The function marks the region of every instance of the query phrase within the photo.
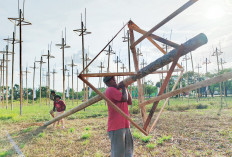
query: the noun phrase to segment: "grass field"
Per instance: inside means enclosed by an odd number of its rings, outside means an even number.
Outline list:
[[[97,104],[92,105],[85,110],[74,114],[69,117],[65,118],[66,127],[64,130],[50,126],[45,129],[38,128],[53,117],[48,114],[52,107],[44,105],[46,100],[43,100],[43,105],[39,106],[37,102],[35,106],[29,105],[23,106],[23,115],[19,117],[19,109],[18,102],[15,102],[14,111],[4,109],[1,105],[0,114],[0,157],[5,156],[18,156],[6,136],[6,131],[10,134],[12,138],[23,152],[25,156],[50,156],[110,156],[110,142],[108,138],[106,130],[107,126],[107,107],[103,101]],[[232,98],[227,98],[224,102],[220,117],[218,114],[220,107],[220,98],[203,98],[198,102],[194,99],[170,99],[170,105],[167,105],[165,110],[161,117],[157,126],[148,137],[143,135],[131,125],[135,148],[134,155],[139,157],[142,156],[232,156]],[[133,106],[129,107],[131,116],[136,122],[142,125],[137,101],[133,99]],[[71,102],[66,102],[68,110],[76,106],[76,105],[71,106]],[[156,111],[158,111],[164,101],[161,101]],[[152,107],[149,104],[147,111]]]

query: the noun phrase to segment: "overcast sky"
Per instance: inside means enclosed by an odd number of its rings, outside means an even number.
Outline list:
[[[91,59],[97,54],[120,29],[122,25],[131,19],[135,23],[141,28],[148,31],[167,16],[184,4],[187,0],[129,0],[118,0],[116,1],[110,0],[40,0],[25,0],[25,19],[31,22],[32,26],[23,26],[22,31],[23,47],[23,68],[33,66],[34,59],[39,60],[42,54],[47,53],[48,45],[52,42],[52,54],[56,57],[50,61],[51,70],[54,68],[57,72],[55,79],[55,90],[62,91],[62,56],[62,51],[55,44],[61,43],[62,31],[67,30],[67,44],[72,47],[65,50],[65,64],[70,64],[73,57],[80,72],[82,68],[81,55],[81,37],[72,31],[80,27],[81,12],[82,14],[87,7],[87,28],[92,34],[85,36],[85,48]],[[219,46],[224,53],[220,57],[227,62],[224,66],[225,69],[231,67],[232,58],[231,54],[232,44],[232,0],[199,0],[199,1],[156,31],[154,34],[170,39],[176,43],[180,44],[200,33],[205,33],[208,38],[209,42],[192,53],[195,68],[198,64],[202,66],[200,72],[205,73],[205,65],[201,65],[207,56],[211,62],[208,67],[209,71],[214,72],[217,70],[216,58],[211,56],[214,49]],[[17,0],[0,0],[0,50],[4,50],[6,43],[3,39],[11,37],[15,25],[6,18],[18,16],[18,4]],[[148,64],[163,55],[148,41],[145,40],[137,46],[142,51],[143,55],[140,59],[140,64],[144,58]],[[120,58],[122,62],[119,66],[125,65],[128,71],[127,44],[122,42],[123,30],[113,42],[113,49]],[[100,72],[98,67],[102,61],[105,67],[104,72],[107,68],[107,56],[103,52],[90,67],[90,72]],[[19,48],[16,44],[15,51],[15,83],[19,83]],[[116,65],[113,61],[116,55],[112,55],[110,62],[111,72],[116,71]],[[160,75],[155,75],[145,78],[148,80],[152,80],[154,83],[159,80]],[[39,88],[39,69],[36,72],[36,87]],[[32,74],[29,74],[28,86],[32,88]],[[98,86],[98,79],[89,79],[93,84]],[[188,60],[188,70],[192,70],[190,60]],[[45,75],[47,69],[47,64],[43,65]],[[79,80],[79,91],[82,87],[82,83]],[[76,75],[73,86],[76,87]],[[17,27],[17,37],[19,37],[19,31]],[[11,71],[11,61],[8,69]],[[20,2],[20,8],[22,8],[22,0]],[[141,35],[135,34],[137,39]],[[45,85],[45,76],[43,80],[43,85]],[[10,52],[13,46],[10,45]],[[52,86],[52,76],[51,78],[51,88]],[[47,58],[43,59],[47,62]],[[71,85],[71,77],[70,79],[70,87]],[[66,88],[68,83],[66,80]],[[184,67],[186,62],[183,62]],[[181,58],[179,63],[183,60]]]

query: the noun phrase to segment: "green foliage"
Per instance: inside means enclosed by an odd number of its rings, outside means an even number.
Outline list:
[[[145,146],[150,149],[154,149],[156,146],[156,144],[150,143]]]
[[[160,138],[158,138],[157,143],[159,145],[163,145],[164,142],[167,141],[171,140],[172,137],[170,135],[168,136],[163,136]]]
[[[42,132],[38,134],[38,137],[42,138],[43,136],[44,138],[45,134],[46,133]]]
[[[15,153],[11,150],[8,151],[0,152],[0,157],[3,157],[12,156],[13,153]]]
[[[71,133],[72,133],[76,130],[74,128],[70,128],[69,131]]]
[[[142,138],[142,134],[140,132],[134,131],[133,133],[133,137],[136,139],[141,139]]]
[[[84,132],[81,137],[81,139],[89,139],[91,135],[89,132]]]
[[[90,127],[88,125],[86,128],[85,126],[85,130],[90,130]]]
[[[142,136],[141,140],[146,143],[148,143],[152,137],[153,136]]]
[[[32,130],[32,127],[31,126],[23,130],[23,133],[26,133]]]

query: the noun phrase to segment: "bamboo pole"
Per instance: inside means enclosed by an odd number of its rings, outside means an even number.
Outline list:
[[[136,80],[146,76],[151,73],[173,61],[174,58],[177,52],[176,48],[165,55],[152,62],[148,65],[139,71],[138,70],[137,74],[126,78],[127,79],[123,80],[124,85],[127,86],[131,84],[136,81]],[[102,98],[100,95],[98,95],[90,99],[86,102],[84,102],[78,106],[70,110],[51,120],[45,123],[44,126],[47,126],[61,119],[66,117],[83,109],[103,99]],[[184,48],[183,52],[181,53],[181,57],[182,56],[190,52],[207,43],[207,38],[204,34],[200,34],[191,39],[185,43],[183,44]],[[232,78],[232,74],[231,72],[231,76]]]

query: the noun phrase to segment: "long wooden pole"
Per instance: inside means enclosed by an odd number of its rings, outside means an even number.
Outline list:
[[[27,99],[27,106],[28,104],[28,89],[27,85],[28,79],[28,69],[26,67],[26,87]]]
[[[40,70],[40,107],[41,105],[41,93],[42,93],[41,89],[41,85],[42,73],[42,57],[41,57]]]
[[[73,83],[74,85],[74,80],[73,76],[74,74],[73,70],[74,64],[72,59],[72,105],[74,105],[74,88]]]
[[[152,62],[148,65],[142,69],[137,72],[137,74],[129,77],[122,81],[124,82],[125,86],[127,86],[133,83],[138,79],[142,78],[162,67],[173,61],[174,58],[177,52],[176,48],[167,54],[157,59],[156,61]],[[61,119],[66,117],[83,109],[97,102],[103,99],[102,98],[100,95],[98,95],[94,97],[74,108],[49,121],[44,124],[44,126],[47,126]],[[184,49],[180,56],[182,56],[190,52],[207,43],[207,38],[204,34],[200,34],[183,44],[184,45]],[[231,76],[232,78],[232,73]]]
[[[48,93],[49,105],[49,109],[51,105],[50,94],[50,52],[48,49]]]
[[[64,46],[65,42],[64,44],[64,38],[62,38],[62,60],[63,72],[62,70],[63,74],[63,98],[62,98],[65,103],[65,69],[64,56],[64,48],[65,44]]]
[[[5,72],[4,66],[5,68],[5,56],[3,53],[3,106],[5,106],[5,83],[4,85],[5,81],[4,83],[5,78],[4,74],[5,74],[4,70]]]
[[[182,6],[167,17],[155,26],[145,34],[132,44],[131,43],[131,47],[134,47],[147,37],[162,26],[172,19],[179,14],[189,7],[193,4],[199,0],[190,0]]]
[[[222,81],[225,81],[232,78],[232,72],[228,72],[228,73],[223,74],[213,78],[199,82],[196,83],[185,87],[183,88],[178,89],[168,93],[166,93],[162,95],[155,97],[152,98],[146,101],[141,104],[143,106],[145,106],[154,102],[155,101],[157,101],[168,98],[169,97],[173,97],[171,96],[177,95],[181,93],[190,91],[200,88],[205,87],[210,85],[215,84]]]
[[[1,60],[1,66],[0,67],[1,71],[1,75],[0,88],[0,107],[1,109],[2,102],[1,97],[2,99],[2,70],[4,69],[3,66],[3,65]]]
[[[15,32],[13,32],[13,38],[12,45],[13,43],[12,47],[13,46],[12,50],[13,48],[12,53],[12,74],[11,79],[12,77],[11,84],[11,110],[13,110],[13,102],[14,94],[13,96],[14,86],[14,52],[15,38]]]
[[[6,109],[8,109],[8,54],[9,56],[8,49],[8,44],[6,47]]]
[[[33,74],[33,106],[34,104],[34,92],[35,94],[34,90],[35,80],[35,75],[36,63],[34,61]]]
[[[22,16],[21,18],[22,12],[20,8],[19,17],[19,26],[20,32],[19,30],[20,36],[20,51],[19,55],[20,61],[20,115],[22,115],[22,103],[23,95],[22,80],[22,23],[21,25],[22,21]]]
[[[147,118],[146,110],[145,107],[141,107],[140,104],[141,103],[144,101],[143,93],[143,89],[141,84],[141,80],[139,79],[137,79],[138,95],[138,101],[142,117],[143,121],[144,124]],[[133,53],[134,67],[136,72],[140,71],[139,70],[139,65],[138,61],[139,62],[137,57],[136,54],[136,49],[135,47],[131,47],[132,55]],[[130,40],[131,46],[134,42],[134,33],[132,29],[129,29],[130,36]]]
[[[85,62],[84,48],[84,25],[82,20],[81,22],[81,27],[82,33],[81,31],[82,41],[82,60],[83,58],[82,62],[83,60],[83,66],[82,64],[83,68],[83,75],[85,72],[85,64],[84,60]],[[84,91],[86,91],[85,87],[85,83],[83,81],[83,92],[84,96],[83,94],[84,98],[84,102],[86,99],[85,100],[86,96],[85,94],[87,93]]]

